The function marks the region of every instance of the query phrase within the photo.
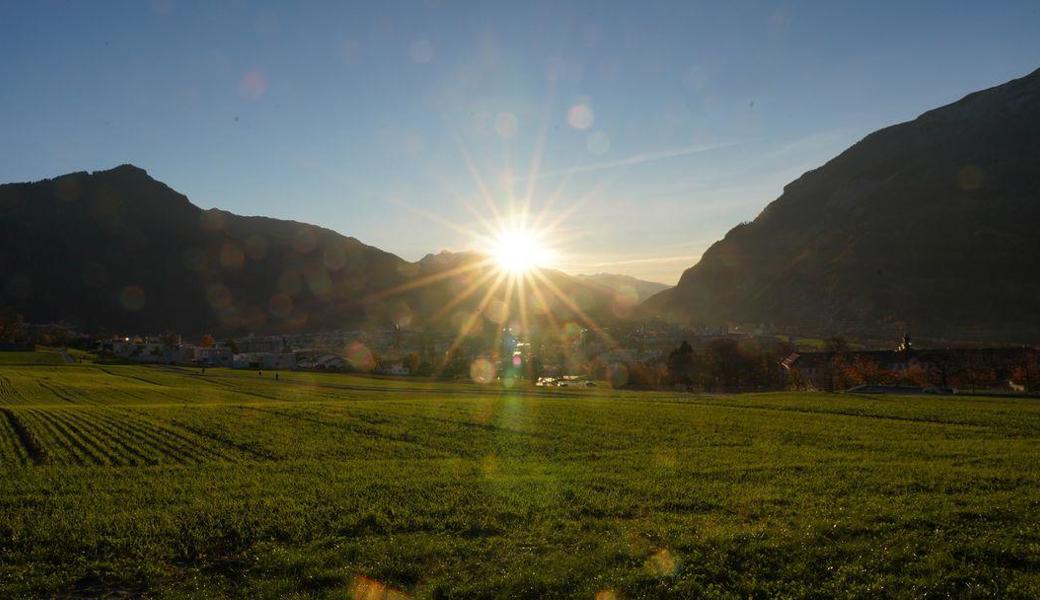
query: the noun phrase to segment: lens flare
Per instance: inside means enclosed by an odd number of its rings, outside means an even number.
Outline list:
[[[485,384],[492,382],[495,377],[495,367],[492,362],[484,358],[478,358],[471,363],[470,370],[471,379],[476,383]]]

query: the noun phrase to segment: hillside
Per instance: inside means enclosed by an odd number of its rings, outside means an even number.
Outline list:
[[[651,296],[671,287],[659,282],[648,281],[625,275],[606,273],[597,273],[595,274],[579,274],[574,277],[589,283],[603,286],[621,294],[632,297],[637,301],[643,301]]]
[[[652,297],[643,306],[647,312],[696,323],[747,322],[771,323],[801,332],[893,335],[908,327],[917,334],[962,339],[1036,340],[1040,332],[1040,280],[1034,275],[1040,252],[1040,78],[1039,72],[972,95],[910,121],[874,132],[820,168],[807,173],[785,187],[783,193],[751,222],[735,227],[705,252],[700,262],[686,271],[677,286]]]
[[[154,332],[172,330],[188,333],[284,332],[399,323],[457,329],[460,319],[477,309],[492,278],[486,278],[467,299],[454,300],[489,268],[465,268],[480,257],[462,254],[429,256],[415,264],[325,228],[291,221],[241,216],[215,209],[203,210],[138,167],[125,165],[106,171],[72,173],[45,181],[0,185],[0,274],[4,283],[0,293],[0,305],[11,306],[32,323],[63,322],[94,331]],[[561,273],[549,273],[549,278],[584,310],[603,311],[613,302],[612,295]],[[548,303],[566,317],[571,309],[552,299]],[[489,301],[484,312],[502,308]]]

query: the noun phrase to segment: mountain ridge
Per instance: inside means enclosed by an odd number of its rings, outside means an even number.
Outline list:
[[[1040,219],[1040,151],[1035,141],[1040,133],[1040,68],[1019,79],[969,94],[954,103],[924,112],[915,119],[874,131],[829,161],[792,181],[753,221],[736,226],[705,252],[699,262],[685,271],[676,287],[649,298],[642,311],[680,321],[715,323],[731,321],[771,323],[808,333],[894,334],[904,328],[939,337],[1033,339],[1040,331],[1040,313],[1030,307],[1040,287],[1026,276],[1028,264],[1040,256],[1040,236],[1023,225]]]
[[[64,322],[94,331],[158,331],[168,329],[189,333],[279,332],[377,325],[431,326],[457,330],[476,312],[491,320],[505,318],[524,307],[536,306],[573,320],[588,314],[608,314],[617,300],[611,291],[547,268],[543,274],[563,298],[505,297],[508,286],[495,284],[495,266],[485,257],[473,252],[431,254],[414,263],[323,226],[257,215],[243,216],[218,208],[202,209],[185,196],[131,163],[104,170],[75,172],[33,182],[0,184],[0,270],[5,284],[0,289],[0,304],[13,307],[31,322]]]

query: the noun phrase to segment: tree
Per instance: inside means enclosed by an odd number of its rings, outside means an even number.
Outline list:
[[[898,374],[898,378],[901,383],[906,384],[920,386],[926,386],[930,383],[928,370],[917,364],[912,364]]]
[[[845,376],[848,382],[854,385],[862,384],[871,385],[875,385],[890,382],[892,378],[891,374],[881,368],[877,362],[860,356],[845,369]]]
[[[470,361],[456,348],[445,355],[444,359],[439,372],[440,377],[447,379],[453,379],[467,377],[470,371]]]
[[[928,379],[931,384],[941,387],[951,387],[953,377],[956,371],[956,366],[952,357],[948,352],[940,351],[926,355],[926,364],[928,364]]]
[[[636,361],[629,363],[618,363],[608,368],[608,380],[614,388],[654,389],[660,385],[663,372],[657,364]]]
[[[199,346],[203,348],[211,348],[215,346],[216,342],[215,338],[209,334],[205,334],[200,341]]]
[[[434,369],[432,363],[424,359],[420,363],[416,369],[413,373],[418,376],[427,377],[433,374]]]
[[[836,336],[826,340],[825,349],[832,355],[824,368],[823,377],[827,391],[833,391],[850,387],[850,381],[848,376],[849,362],[847,354],[849,350],[848,344],[842,336]]]
[[[544,366],[540,356],[535,355],[526,360],[525,364],[527,372],[527,376],[530,381],[536,381],[544,374]]]
[[[705,359],[707,374],[707,382],[712,388],[721,386],[725,389],[738,389],[745,379],[744,375],[749,371],[749,363],[735,340],[728,338],[720,338],[710,341],[705,349]]]
[[[410,373],[417,374],[422,361],[420,355],[416,352],[411,352],[402,359],[402,366],[408,369]]]
[[[0,308],[0,342],[13,342],[20,341],[25,337],[23,318],[21,314],[8,307]]]
[[[695,364],[696,356],[694,351],[688,342],[684,340],[679,347],[670,352],[667,358],[667,370],[669,378],[673,383],[684,385],[692,385],[695,374]]]
[[[1025,354],[1014,368],[1012,374],[1012,380],[1020,385],[1024,386],[1025,390],[1031,392],[1040,391],[1040,354],[1034,351]]]
[[[978,389],[988,389],[993,387],[997,381],[996,372],[992,369],[975,363],[975,361],[971,361],[969,365],[954,374],[952,379],[955,386],[962,389],[969,389],[972,393]]]
[[[745,376],[745,384],[758,389],[785,389],[788,385],[788,375],[780,365],[781,361],[795,351],[795,347],[789,342],[777,340],[754,341],[742,346],[742,351],[747,362],[749,371]]]
[[[44,346],[61,347],[67,346],[71,335],[70,331],[63,327],[55,325],[49,325],[39,329],[37,334],[38,342]]]

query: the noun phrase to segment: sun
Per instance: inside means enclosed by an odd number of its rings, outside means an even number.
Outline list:
[[[522,229],[511,229],[500,231],[494,239],[491,250],[492,257],[500,270],[515,275],[525,274],[535,268],[550,266],[553,254],[543,241],[541,235],[533,231]]]

